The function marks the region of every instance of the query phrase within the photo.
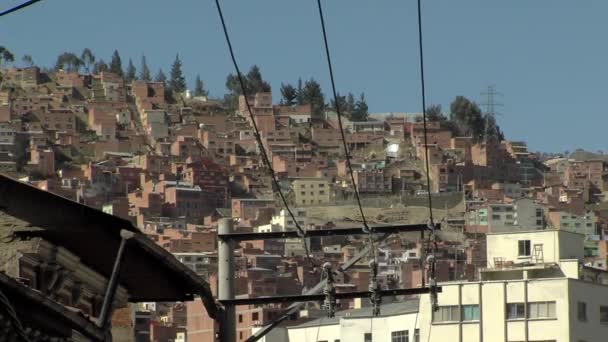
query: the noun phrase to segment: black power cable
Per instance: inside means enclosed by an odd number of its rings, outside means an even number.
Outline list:
[[[284,206],[295,225],[304,242],[304,248],[306,253],[306,257],[310,264],[317,268],[317,266],[311,258],[309,248],[305,238],[306,233],[299,223],[288,204],[285,196],[281,190],[276,174],[269,159],[262,141],[261,136],[250,105],[247,92],[242,75],[238,66],[223,14],[219,0],[215,0],[216,5],[229,51],[233,65],[236,71],[240,86],[253,128],[255,132],[254,135],[259,146],[262,159],[268,170],[272,180],[274,190],[278,193]]]
[[[423,126],[425,150],[425,164],[427,183],[427,194],[429,210],[429,223],[430,233],[428,237],[426,249],[429,250],[429,246],[432,242],[432,253],[429,257],[430,289],[431,287],[431,312],[433,313],[437,307],[437,302],[435,262],[436,262],[435,258],[437,250],[437,245],[435,231],[435,224],[433,216],[430,176],[428,145],[427,137],[428,133],[427,127],[426,108],[426,98],[425,87],[424,66],[423,43],[422,21],[421,0],[417,0],[418,31],[419,45],[420,75],[422,107]],[[430,340],[432,325],[432,320],[431,318],[429,325],[428,339]],[[418,318],[416,317],[416,322]]]
[[[348,147],[342,122],[342,116],[336,88],[329,46],[322,7],[321,0],[317,0],[317,4],[321,26],[327,62],[332,88],[332,92],[334,100],[342,142],[344,150],[347,168],[348,168],[355,195],[357,203],[361,216],[364,227],[362,229],[368,233],[370,246],[373,248],[369,251],[372,253],[374,265],[377,267],[377,252],[371,230],[367,222],[362,206],[359,192],[355,180]],[[370,331],[373,324],[374,313],[370,318]],[[375,286],[373,290],[378,290]],[[375,295],[371,295],[376,299]],[[376,309],[376,302],[374,306]]]
[[[321,1],[317,0],[318,9],[320,18],[324,44],[332,89],[336,112],[337,114],[339,127],[345,155],[346,163],[354,189],[355,195],[361,216],[365,231],[371,232],[370,228],[367,223],[363,210],[358,189],[355,181],[353,169],[351,163],[350,155],[346,141],[342,121],[342,117],[334,77],[329,47]]]
[[[42,1],[40,0],[29,0],[31,1],[27,1],[19,5],[9,9],[2,12],[0,12],[0,17],[4,16],[22,9],[34,4],[37,2]]]

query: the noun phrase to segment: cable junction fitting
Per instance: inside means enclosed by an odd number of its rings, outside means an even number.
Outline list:
[[[373,306],[373,316],[378,316],[380,313],[380,305],[382,301],[381,289],[380,288],[377,277],[378,273],[378,265],[376,261],[372,260],[369,265],[371,272],[370,284],[369,285],[370,299]]]
[[[334,285],[334,281],[331,263],[327,262],[323,264],[323,269],[322,280],[327,280],[323,290],[325,297],[323,304],[323,308],[328,311],[327,312],[328,317],[331,318],[335,316],[336,299],[335,297],[336,291]]]
[[[436,260],[434,254],[427,255],[427,262],[429,269],[429,285],[432,311],[435,312],[438,310],[438,301],[436,275]]]

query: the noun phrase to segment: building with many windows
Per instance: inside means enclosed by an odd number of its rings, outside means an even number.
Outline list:
[[[379,316],[371,319],[370,308],[341,311],[333,318],[321,318],[286,328],[290,342],[325,341],[398,341],[518,342],[555,342],[570,341],[579,342],[604,341],[608,330],[608,272],[583,265],[584,235],[563,230],[530,230],[501,233],[491,233],[487,235],[487,267],[480,270],[480,280],[439,283],[443,290],[438,295],[438,310],[433,313],[430,294],[421,295],[419,301],[404,301],[383,305]],[[274,341],[270,334],[267,341]]]
[[[429,295],[422,295],[420,302],[420,317],[421,337],[425,341],[451,341],[503,341],[507,342],[522,341],[574,341],[603,341],[608,330],[608,272],[582,266],[584,235],[561,230],[535,231],[487,234],[487,268],[481,270],[481,281],[441,283],[442,292],[438,294],[439,310],[433,313]]]
[[[329,204],[331,201],[331,188],[328,180],[319,178],[297,178],[292,183],[295,200],[297,206],[318,205]]]

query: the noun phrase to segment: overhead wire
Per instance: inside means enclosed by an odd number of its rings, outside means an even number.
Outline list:
[[[428,135],[426,111],[426,94],[424,68],[423,37],[421,0],[417,0],[418,37],[420,78],[422,109],[423,126],[425,154],[425,168],[427,191],[427,195],[429,211],[429,223],[430,233],[428,237],[426,249],[428,252],[429,246],[432,242],[432,253],[427,259],[429,262],[429,286],[431,290],[430,296],[431,302],[431,317],[437,306],[436,297],[437,293],[436,291],[435,256],[437,251],[437,247],[435,225],[433,214],[430,177]],[[428,339],[430,340],[432,325],[432,317],[430,318],[429,323]],[[419,309],[416,315],[416,322],[418,318]]]
[[[349,171],[350,176],[354,191],[357,203],[365,230],[371,232],[369,227],[363,210],[357,185],[355,181],[349,150],[346,142],[344,129],[342,122],[342,116],[336,88],[329,46],[322,7],[321,0],[317,0],[317,2],[323,38],[327,62],[332,89],[333,96],[337,115],[339,128],[344,151],[345,153],[346,165]]]
[[[0,12],[0,17],[4,16],[22,9],[30,6],[42,0],[30,0],[4,11]]]
[[[333,98],[337,116],[341,139],[344,151],[346,164],[354,191],[357,204],[361,217],[363,225],[363,230],[368,233],[369,242],[371,246],[371,251],[373,259],[374,267],[378,268],[377,255],[377,249],[373,238],[372,231],[369,226],[365,216],[361,201],[360,196],[355,178],[347,142],[346,142],[344,129],[342,121],[342,115],[336,87],[328,40],[327,33],[321,0],[317,0],[317,4],[321,26],[327,64],[328,66]],[[371,298],[374,308],[378,305],[375,301],[377,299],[375,294],[371,294]],[[370,333],[373,325],[374,312],[370,317]],[[378,289],[375,286],[374,291]]]
[[[215,0],[216,6],[223,30],[225,38],[233,65],[235,69],[241,90],[251,122],[253,128],[256,141],[259,146],[262,159],[270,174],[274,190],[278,193],[283,204],[303,241],[307,261],[314,267],[318,267],[318,265],[314,262],[310,256],[310,252],[308,244],[306,240],[306,232],[300,225],[289,205],[286,198],[281,189],[275,172],[273,168],[263,143],[261,137],[249,100],[243,77],[237,62],[233,48],[219,0]]]

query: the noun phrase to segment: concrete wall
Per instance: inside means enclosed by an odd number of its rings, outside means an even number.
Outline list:
[[[568,283],[570,327],[570,341],[606,341],[608,332],[608,325],[600,323],[600,306],[608,306],[608,287],[603,285],[592,284],[569,278]],[[577,302],[582,302],[586,303],[586,312],[587,320],[583,321],[579,320],[577,314]]]
[[[568,278],[552,279],[505,281],[477,283],[462,283],[442,284],[443,292],[438,295],[438,302],[440,306],[449,305],[460,305],[475,304],[480,305],[480,321],[452,322],[437,322],[431,323],[431,305],[429,295],[423,295],[421,299],[419,320],[421,329],[421,341],[456,341],[461,342],[494,341],[544,341],[548,340],[563,341],[569,341],[569,329],[568,325],[570,305],[568,299]],[[556,301],[556,313],[555,318],[539,319],[518,319],[508,320],[506,316],[506,303],[526,303],[543,301]],[[588,341],[599,341],[600,334]]]
[[[560,259],[577,259],[582,260],[584,251],[583,246],[583,235],[569,232],[554,230],[545,230],[541,231],[487,234],[487,257],[488,267],[494,267],[494,257],[502,257],[506,261],[512,261],[515,263],[534,262],[534,244],[543,244],[543,259],[545,263],[550,262],[559,262]],[[518,240],[530,240],[531,255],[528,257],[518,255]]]

